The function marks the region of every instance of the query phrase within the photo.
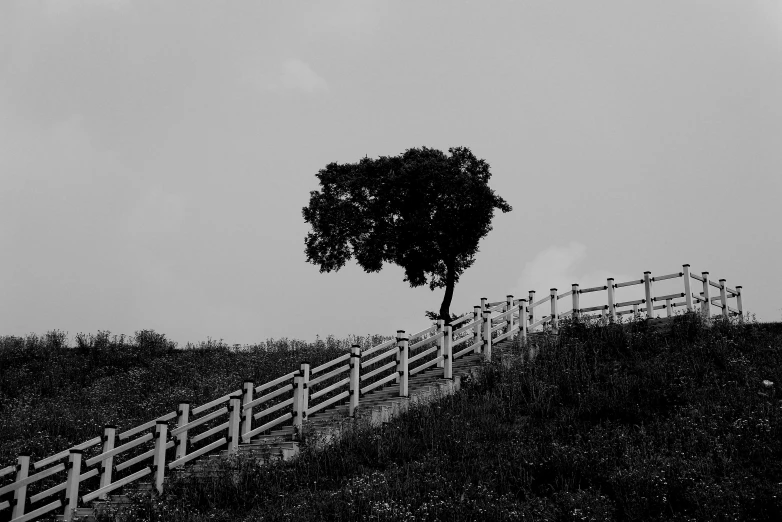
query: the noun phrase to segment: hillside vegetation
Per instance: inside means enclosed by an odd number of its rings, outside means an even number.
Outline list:
[[[300,458],[262,467],[248,458],[225,459],[208,479],[173,479],[163,497],[140,498],[122,519],[168,521],[259,520],[777,520],[782,507],[782,397],[777,389],[782,383],[782,324],[734,324],[718,322],[708,329],[696,314],[678,317],[671,327],[657,331],[642,321],[606,327],[585,323],[565,323],[559,338],[541,341],[537,358],[507,357],[484,367],[481,379],[464,385],[460,393],[412,410],[379,429],[356,429],[324,450],[314,451],[306,440]],[[209,386],[219,387],[228,374],[240,377],[247,366],[230,370],[227,366],[250,356],[223,349],[137,356],[158,377],[145,381],[151,388],[193,391],[165,358],[190,360],[190,368],[220,367]],[[25,394],[42,403],[60,394],[42,396],[48,364],[41,362],[27,373],[35,382]],[[6,379],[16,378],[3,376],[3,423],[19,423],[19,396],[7,398]],[[285,372],[286,350],[278,349],[263,359],[259,350],[257,364],[276,364],[275,373]],[[167,392],[138,389],[155,406]],[[63,426],[86,412],[86,407],[73,412],[61,411]],[[308,347],[310,361],[321,348],[330,358],[341,348]],[[70,391],[88,397],[99,396],[93,385]],[[20,444],[4,426],[2,444]],[[212,377],[205,369],[196,380],[205,387]],[[295,354],[289,364],[294,368],[302,354]],[[8,411],[16,420],[6,421]]]

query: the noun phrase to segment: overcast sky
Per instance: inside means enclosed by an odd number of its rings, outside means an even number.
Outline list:
[[[316,173],[328,163],[399,154],[412,147],[468,147],[492,166],[491,187],[515,208],[495,216],[494,229],[481,243],[477,260],[457,285],[452,311],[463,313],[485,296],[493,301],[535,290],[604,284],[606,277],[637,279],[647,270],[659,275],[679,271],[684,263],[743,288],[745,308],[762,320],[782,319],[782,239],[782,3],[778,0],[531,1],[515,2],[328,1],[318,2],[154,2],[53,0],[0,2],[0,334],[24,335],[58,329],[69,333],[107,331],[120,335],[151,328],[182,344],[212,338],[242,344],[283,337],[312,340],[317,336],[417,331],[430,325],[423,311],[438,309],[443,290],[411,289],[396,265],[368,275],[353,262],[337,273],[323,274],[305,260],[302,209],[317,186]]]

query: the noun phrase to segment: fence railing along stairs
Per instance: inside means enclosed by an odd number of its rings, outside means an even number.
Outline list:
[[[690,272],[690,265],[683,265],[682,271],[654,277],[647,271],[641,279],[618,283],[609,278],[605,285],[585,288],[574,283],[570,291],[560,294],[553,288],[545,298],[534,301],[535,292],[530,290],[528,299],[515,299],[509,295],[504,301],[490,302],[484,298],[472,311],[445,325],[441,319],[435,325],[411,335],[399,330],[395,338],[364,350],[354,344],[350,352],[312,369],[306,361],[296,370],[259,385],[246,380],[241,388],[196,407],[182,401],[176,409],[143,424],[118,433],[116,426],[106,426],[101,435],[58,453],[33,462],[29,454],[18,455],[17,464],[0,469],[0,481],[10,482],[0,487],[0,520],[23,522],[59,512],[58,520],[71,520],[77,507],[87,505],[133,483],[150,482],[154,490],[162,493],[166,473],[220,450],[229,454],[236,453],[242,444],[250,444],[254,438],[284,426],[300,431],[306,420],[322,412],[347,403],[348,414],[353,417],[364,399],[367,403],[372,393],[395,386],[400,397],[409,397],[409,378],[427,370],[437,379],[453,379],[454,361],[480,353],[484,361],[491,361],[493,345],[518,336],[524,343],[529,333],[540,331],[557,331],[560,318],[594,316],[608,323],[627,313],[652,319],[658,309],[670,317],[677,306],[694,312],[696,302],[702,314],[710,318],[712,307],[718,308],[724,318],[743,314],[741,287],[728,288],[724,279],[714,282],[705,271],[699,276]],[[654,288],[659,281],[682,279],[684,291],[654,296]],[[635,285],[643,285],[643,298],[619,302],[616,295]],[[581,308],[581,299],[586,295],[606,291],[604,304]],[[570,310],[561,312],[559,302],[569,296]],[[691,287],[693,280],[701,283],[703,290],[695,295]],[[535,320],[536,311],[543,309],[548,313]],[[718,289],[719,295],[711,297],[711,288]],[[728,299],[736,299],[736,307],[729,306]]]

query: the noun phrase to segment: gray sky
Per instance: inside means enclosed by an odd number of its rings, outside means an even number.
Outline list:
[[[466,146],[492,166],[491,186],[515,208],[512,213],[495,215],[494,230],[481,243],[478,258],[457,287],[452,311],[467,311],[484,296],[493,301],[535,290],[604,284],[606,276],[631,279],[678,271],[683,263],[744,288],[745,308],[763,320],[781,320],[782,128],[782,1],[719,0],[459,2],[365,1],[283,2],[153,2],[60,0],[1,2],[0,19],[0,334],[109,331],[120,334],[151,328],[182,344],[213,338],[243,344],[266,339],[415,331],[429,326],[422,312],[438,308],[443,290],[410,289],[396,265],[368,275],[352,262],[338,273],[322,274],[304,259],[302,208],[317,185],[315,174],[327,164],[400,153],[409,148]]]

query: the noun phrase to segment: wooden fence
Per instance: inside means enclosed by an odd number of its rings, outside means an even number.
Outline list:
[[[472,311],[445,325],[441,320],[431,327],[411,335],[400,329],[395,338],[364,350],[354,344],[350,352],[314,368],[304,361],[299,369],[261,385],[246,381],[240,389],[197,407],[183,401],[177,409],[119,434],[115,426],[105,426],[103,434],[57,454],[32,462],[29,454],[18,455],[17,464],[0,469],[0,481],[13,477],[13,481],[0,487],[0,519],[10,511],[11,522],[23,522],[60,510],[65,521],[71,520],[76,506],[97,499],[105,499],[109,493],[127,484],[143,479],[151,481],[157,491],[162,492],[165,473],[219,449],[235,454],[240,443],[247,443],[253,437],[283,426],[292,426],[299,431],[307,417],[344,401],[348,403],[350,416],[354,414],[365,394],[387,385],[399,386],[399,396],[408,396],[409,377],[432,367],[442,368],[442,378],[453,378],[453,361],[471,353],[482,353],[485,360],[491,360],[492,344],[517,335],[525,342],[528,332],[547,329],[555,332],[562,317],[596,315],[608,322],[624,314],[654,318],[656,310],[664,310],[668,317],[677,306],[694,312],[694,303],[700,304],[700,312],[710,318],[712,305],[720,309],[723,317],[742,316],[741,285],[731,290],[722,278],[715,284],[704,271],[701,276],[690,273],[690,265],[683,265],[682,271],[654,277],[647,271],[641,279],[618,283],[609,278],[605,285],[581,289],[577,283],[567,292],[560,294],[553,288],[545,298],[534,301],[535,292],[530,290],[528,299],[515,299],[510,294],[505,301],[489,302],[484,298]],[[654,296],[655,282],[682,278],[683,292]],[[581,295],[606,291],[605,305],[580,308]],[[634,285],[643,285],[644,298],[617,302],[617,294]],[[564,312],[559,311],[559,301],[569,297],[571,308]],[[702,284],[702,292],[692,293],[692,280]],[[535,321],[535,312],[545,309],[547,313]],[[728,299],[736,299],[736,307],[729,306]],[[720,293],[711,298],[712,287]]]

